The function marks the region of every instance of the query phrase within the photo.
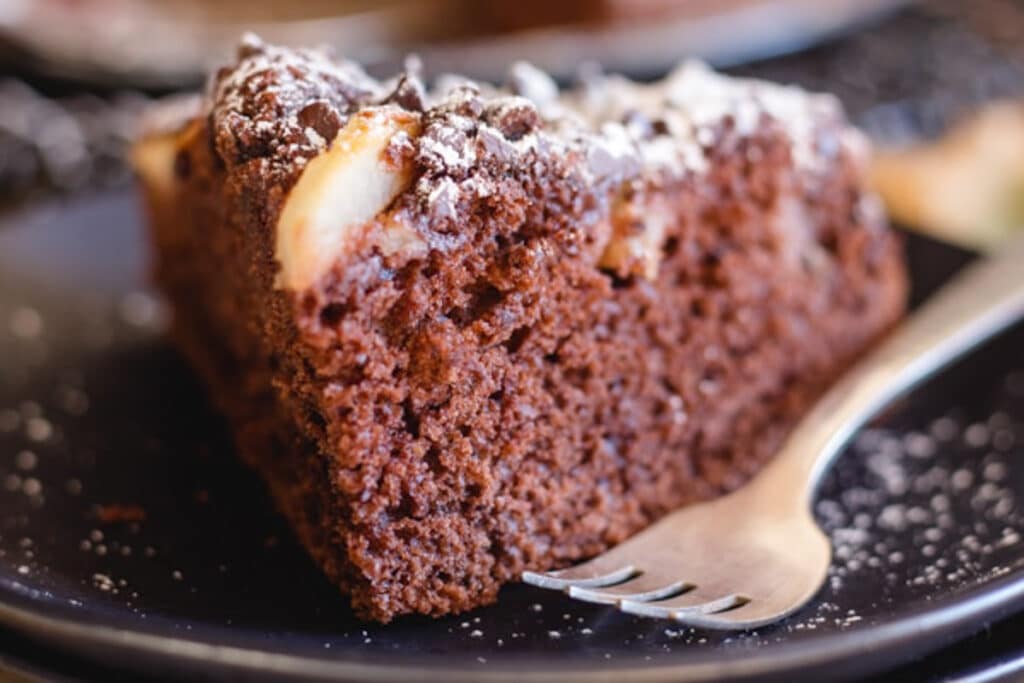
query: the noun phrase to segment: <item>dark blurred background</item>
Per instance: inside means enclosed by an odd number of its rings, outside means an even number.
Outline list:
[[[676,60],[696,54],[735,72],[790,82],[839,94],[853,118],[882,146],[900,146],[935,138],[986,103],[1021,97],[1024,85],[1024,0],[924,0],[912,3],[895,0],[735,0],[576,0],[560,3],[532,1],[480,3],[451,0],[391,0],[387,2],[308,0],[284,4],[261,0],[204,3],[198,0],[0,0],[0,205],[54,193],[73,193],[126,184],[130,176],[123,159],[139,118],[155,98],[181,89],[200,89],[204,72],[223,57],[242,30],[252,27],[272,40],[306,44],[327,43],[378,72],[392,70],[409,51],[419,53],[430,71],[469,70],[473,76],[500,81],[505,63],[526,55],[567,83],[583,61],[598,60],[607,68],[642,78],[658,77]]]

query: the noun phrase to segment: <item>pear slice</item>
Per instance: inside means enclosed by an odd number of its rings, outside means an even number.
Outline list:
[[[624,275],[631,272],[652,281],[657,279],[663,254],[662,250],[666,231],[674,217],[664,201],[638,201],[620,200],[613,206],[610,237],[598,261],[599,267]]]
[[[173,201],[178,181],[175,174],[175,159],[179,150],[188,145],[202,132],[203,126],[198,114],[201,103],[199,96],[181,95],[162,99],[159,104],[144,113],[139,123],[141,131],[129,150],[129,161],[145,189],[150,195],[159,199]]]
[[[130,159],[133,167],[141,178],[146,187],[162,194],[169,194],[174,183],[173,162],[176,151],[176,136],[172,134],[148,137],[140,141],[133,146],[130,153]]]
[[[872,171],[872,183],[882,197],[891,216],[897,221],[923,230],[935,236],[975,248],[994,249],[1024,222],[1024,157],[1019,151],[1024,148],[1024,108],[1019,101],[991,103],[956,126],[938,141],[902,149],[882,149],[876,153]]]
[[[411,164],[397,165],[382,156],[394,136],[402,132],[414,137],[418,132],[418,120],[410,113],[390,110],[368,110],[356,114],[338,133],[327,149],[308,163],[286,200],[277,223],[275,255],[280,267],[276,282],[277,287],[294,291],[306,290],[323,276],[344,253],[354,232],[387,208],[395,198],[410,185],[412,171]]]

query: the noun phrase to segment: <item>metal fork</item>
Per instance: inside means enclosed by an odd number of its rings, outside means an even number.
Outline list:
[[[563,591],[580,600],[617,605],[623,612],[668,619],[703,628],[746,629],[770,623],[794,612],[813,597],[825,579],[831,559],[831,544],[811,515],[811,500],[823,473],[857,429],[892,400],[962,354],[1024,317],[1024,237],[966,269],[833,386],[790,434],[778,454],[751,482],[727,496],[674,511],[642,532],[600,556],[568,569],[543,573],[525,572],[521,580],[532,585]]]

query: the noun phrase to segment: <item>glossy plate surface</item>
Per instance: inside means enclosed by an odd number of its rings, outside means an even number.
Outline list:
[[[0,219],[0,624],[66,652],[151,675],[191,672],[364,680],[613,680],[704,679],[722,675],[777,679],[819,671],[836,678],[877,670],[934,650],[1024,606],[1024,460],[1024,327],[1018,326],[906,399],[863,431],[828,478],[815,508],[837,547],[829,583],[809,607],[778,625],[740,634],[701,632],[575,602],[547,591],[511,585],[494,606],[442,620],[407,618],[386,626],[359,623],[292,541],[254,476],[232,460],[228,438],[189,371],[159,335],[167,313],[145,287],[145,248],[138,210],[130,196],[118,194],[33,209]],[[909,247],[918,299],[945,279],[969,256],[949,247],[910,237]]]

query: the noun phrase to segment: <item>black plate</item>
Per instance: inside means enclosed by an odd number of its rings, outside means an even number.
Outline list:
[[[138,210],[127,195],[112,195],[20,213],[0,224],[0,623],[62,651],[151,675],[191,673],[386,680],[438,679],[677,680],[726,675],[787,678],[796,673],[852,676],[913,659],[1024,606],[1024,517],[1016,502],[1024,493],[1024,327],[1016,327],[891,410],[861,434],[827,479],[816,508],[838,549],[828,584],[810,606],[778,625],[746,633],[700,632],[571,601],[557,594],[517,585],[504,590],[497,605],[440,621],[407,617],[387,626],[360,623],[297,548],[254,477],[234,462],[221,422],[210,412],[192,375],[159,335],[166,312],[144,287],[144,250]],[[909,238],[918,299],[968,259],[965,253],[918,238]]]

